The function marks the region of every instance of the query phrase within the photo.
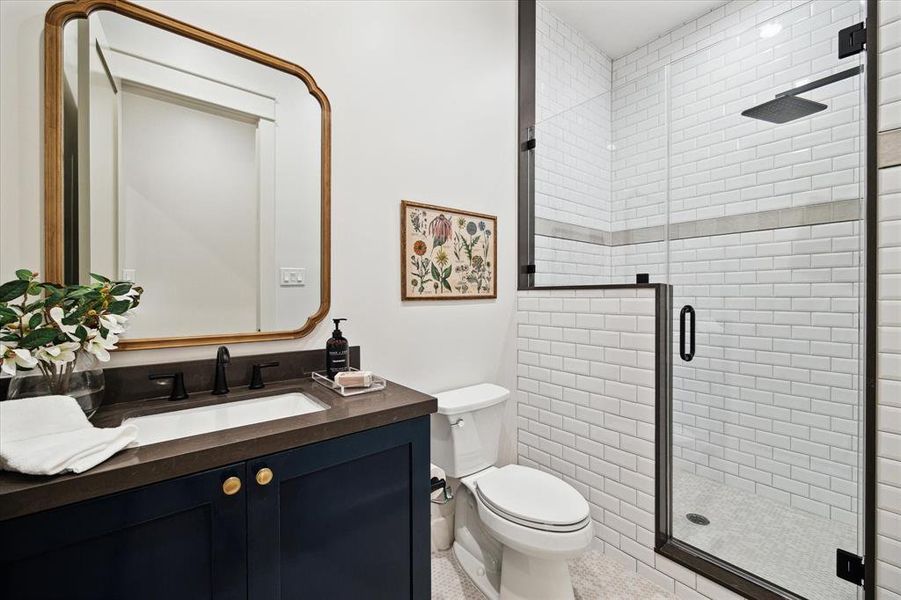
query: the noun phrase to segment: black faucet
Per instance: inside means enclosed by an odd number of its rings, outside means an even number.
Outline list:
[[[248,389],[261,389],[265,387],[262,376],[262,368],[276,367],[279,366],[279,362],[270,362],[268,363],[252,364],[252,372],[251,381]]]
[[[167,374],[153,374],[149,375],[149,380],[172,379],[173,381],[169,398],[170,401],[183,400],[189,398],[188,394],[185,387],[183,374],[181,371]]]
[[[228,349],[224,346],[220,346],[217,351],[217,355],[215,372],[214,387],[211,394],[218,395],[227,394],[229,391],[226,375],[226,366],[230,360],[230,355]]]

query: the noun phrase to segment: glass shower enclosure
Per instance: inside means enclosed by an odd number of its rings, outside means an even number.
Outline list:
[[[841,600],[857,598],[859,587],[836,576],[836,549],[860,554],[863,377],[862,341],[864,105],[863,53],[839,59],[839,31],[864,20],[862,3],[813,1],[796,7],[667,66],[669,150],[668,279],[673,286],[674,324],[672,415],[671,536],[792,594],[809,599]],[[771,111],[755,118],[741,112],[769,102]],[[794,96],[790,90],[807,88],[826,77],[826,84]],[[811,106],[799,111],[788,99]]]
[[[540,144],[534,158],[535,286],[634,282],[637,272],[672,285],[672,394],[666,415],[659,415],[658,460],[667,462],[658,481],[658,551],[708,573],[748,582],[751,597],[852,600],[862,588],[836,576],[836,550],[862,555],[862,476],[864,248],[865,55],[840,47],[840,33],[866,20],[860,0],[814,0],[803,2],[727,2],[725,12],[736,16],[719,30],[712,19],[699,19],[696,35],[704,40],[686,52],[675,48],[667,60],[648,60],[648,53],[613,60],[609,80],[581,82],[582,99],[572,103],[539,85],[535,135]]]

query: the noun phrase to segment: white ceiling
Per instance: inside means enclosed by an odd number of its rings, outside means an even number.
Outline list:
[[[723,4],[726,0],[546,0],[542,3],[560,18],[578,30],[599,49],[612,59],[616,59],[645,44],[686,22],[690,21]]]

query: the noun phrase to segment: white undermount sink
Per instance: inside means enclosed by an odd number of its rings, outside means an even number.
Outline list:
[[[278,395],[231,402],[157,414],[128,418],[123,422],[137,426],[138,430],[137,445],[142,446],[170,440],[243,426],[267,421],[326,410],[328,406],[302,393],[293,392]]]

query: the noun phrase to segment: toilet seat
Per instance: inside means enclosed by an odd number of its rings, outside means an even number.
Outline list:
[[[555,530],[539,529],[533,522],[526,525],[514,521],[488,506],[479,494],[475,494],[474,498],[480,523],[492,536],[507,548],[528,556],[544,560],[565,560],[579,556],[590,546],[594,533],[594,525],[589,517],[579,529],[574,527],[567,531],[560,528]]]
[[[557,477],[532,468],[516,465],[509,465],[490,472],[478,478],[475,486],[477,496],[487,509],[504,519],[525,527],[542,531],[563,533],[581,530],[590,522],[589,505],[577,490]]]

